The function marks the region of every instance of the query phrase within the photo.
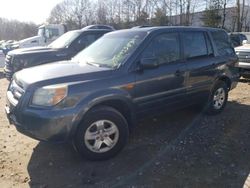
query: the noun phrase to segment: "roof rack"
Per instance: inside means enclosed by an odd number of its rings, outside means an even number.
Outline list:
[[[107,25],[96,24],[94,25],[89,25],[81,29],[87,30],[90,29],[100,29],[113,30],[111,31],[115,30],[113,26]]]

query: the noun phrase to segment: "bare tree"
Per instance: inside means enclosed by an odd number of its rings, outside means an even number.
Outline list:
[[[10,20],[2,18],[0,18],[0,40],[18,40],[23,39],[28,37],[33,36],[37,34],[37,30],[38,26],[36,24],[32,23],[21,22],[14,20]]]
[[[56,6],[52,11],[49,20],[50,22],[70,24],[70,29],[80,28],[91,23],[97,23],[110,24],[115,26],[118,28],[126,28],[141,24],[164,23],[164,25],[192,25],[195,11],[204,9],[205,6],[210,7],[211,3],[215,4],[213,13],[215,13],[215,21],[218,22],[218,26],[225,27],[227,3],[231,0],[209,0],[205,1],[195,0],[104,0],[98,0],[94,1],[86,0],[65,0]],[[239,22],[246,23],[245,17],[247,16],[241,12]]]
[[[237,11],[237,30],[238,32],[242,29],[239,28],[241,28],[240,19],[241,21],[240,16],[240,0],[237,0],[237,5],[236,3]]]

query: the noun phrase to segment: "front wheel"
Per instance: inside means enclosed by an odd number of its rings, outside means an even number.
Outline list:
[[[128,137],[128,126],[126,120],[121,113],[114,109],[110,107],[105,106],[101,106],[93,109],[85,116],[83,121],[80,125],[76,134],[74,141],[75,146],[78,152],[84,157],[90,160],[104,160],[112,157],[116,155],[125,145],[127,141]]]
[[[216,85],[214,87],[209,98],[209,100],[207,104],[205,109],[205,113],[209,114],[210,115],[214,115],[219,113],[222,112],[226,105],[228,98],[228,91],[229,91],[225,82],[221,81],[218,81]]]

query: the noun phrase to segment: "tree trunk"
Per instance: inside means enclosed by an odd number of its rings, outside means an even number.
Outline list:
[[[245,19],[244,12],[245,14],[245,0],[243,0],[242,3],[242,8],[240,22],[240,31],[242,31],[244,19]]]
[[[236,5],[237,9],[236,7],[237,11],[236,9],[237,13],[237,32],[240,32],[241,31],[240,26],[241,28],[240,24],[241,26],[240,20],[241,22],[240,16],[241,18],[240,13],[240,0],[237,0],[237,7]]]
[[[222,28],[225,28],[226,12],[227,0],[224,0],[223,9],[223,17],[222,24]]]

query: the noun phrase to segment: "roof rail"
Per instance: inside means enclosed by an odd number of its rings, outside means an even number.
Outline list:
[[[102,29],[111,30],[115,30],[113,26],[107,25],[96,24],[94,25],[89,25],[83,28],[81,28],[85,30],[90,29]]]

